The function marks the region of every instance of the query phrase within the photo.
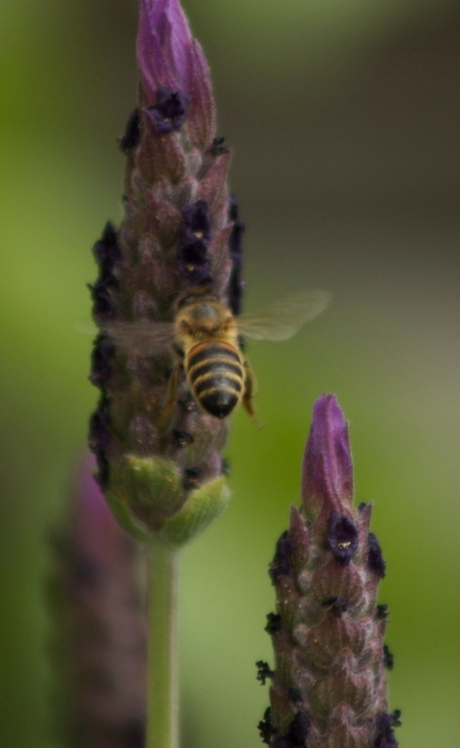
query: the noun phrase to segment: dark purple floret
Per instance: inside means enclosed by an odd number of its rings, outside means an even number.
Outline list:
[[[201,250],[199,246],[199,239],[195,245],[182,247],[178,248],[177,261],[177,265],[180,275],[192,285],[201,286],[208,285],[212,285],[211,263],[209,259],[201,257]]]
[[[104,278],[98,279],[94,285],[88,284],[93,304],[92,312],[95,317],[101,319],[112,319],[116,314],[112,296],[110,289],[117,286],[117,282],[113,275],[109,275]]]
[[[117,241],[117,236],[115,228],[109,220],[104,228],[101,239],[96,242],[92,251],[100,270],[100,277],[104,278],[112,273],[116,264],[122,257]]]
[[[91,358],[91,368],[90,381],[96,386],[102,388],[110,377],[112,370],[110,361],[115,352],[115,347],[110,342],[106,334],[100,333],[95,340]]]
[[[384,665],[388,670],[392,670],[394,666],[394,656],[390,651],[386,643],[383,647],[383,657]]]
[[[348,599],[341,597],[333,597],[329,598],[323,602],[323,606],[331,609],[332,614],[337,618],[341,618],[343,614],[347,611],[348,607]]]
[[[192,435],[185,431],[177,430],[173,430],[172,435],[173,444],[178,447],[184,447],[193,443],[194,439]]]
[[[267,707],[264,714],[263,720],[261,720],[257,726],[263,743],[270,745],[272,736],[276,732],[271,722],[271,708]]]
[[[307,713],[302,711],[298,711],[295,716],[289,728],[288,737],[291,739],[293,746],[304,746],[308,735],[311,721]]]
[[[242,253],[241,243],[243,234],[245,230],[245,223],[240,219],[239,212],[239,203],[234,193],[230,193],[229,200],[229,218],[234,224],[230,238],[230,247],[231,251]]]
[[[267,620],[267,624],[264,629],[268,634],[273,634],[281,630],[282,626],[282,620],[280,615],[272,612],[266,615]]]
[[[335,511],[331,513],[327,538],[329,547],[340,566],[348,566],[354,553],[355,553],[358,547],[358,530],[350,519],[344,515],[340,515]]]
[[[112,223],[108,222],[104,229],[101,239],[97,241],[93,248],[93,253],[99,268],[99,275],[94,285],[88,284],[93,302],[93,315],[98,318],[107,319],[112,319],[115,315],[115,311],[111,291],[112,288],[118,288],[118,281],[113,272],[116,264],[121,258],[121,253],[117,243],[117,237],[115,229]]]
[[[275,748],[297,748],[297,747],[293,745],[292,741],[289,737],[285,736],[286,737],[280,737],[276,738],[273,744]]]
[[[274,670],[271,670],[267,662],[263,661],[258,661],[255,663],[258,671],[257,674],[256,679],[261,682],[261,685],[265,685],[267,678],[272,678],[274,674]]]
[[[222,136],[218,136],[213,139],[212,144],[210,151],[213,156],[219,156],[224,155],[230,152],[230,150],[225,143],[225,138]]]
[[[188,413],[196,411],[197,408],[194,399],[188,392],[184,397],[178,400],[178,404],[184,411]]]
[[[201,473],[201,469],[197,467],[185,469],[183,480],[183,486],[185,490],[191,490],[197,488],[199,484],[199,478]]]
[[[397,748],[398,744],[395,737],[393,727],[401,725],[399,720],[400,714],[399,710],[397,710],[390,714],[382,713],[376,718],[377,736],[374,744],[374,748]]]
[[[126,154],[138,145],[140,138],[140,113],[138,108],[136,108],[129,117],[127,124],[125,133],[119,140],[120,149]]]
[[[96,454],[106,449],[110,442],[111,438],[110,433],[108,429],[110,424],[110,417],[107,411],[107,399],[103,396],[100,401],[97,409],[90,418],[89,441],[89,445],[92,452]]]
[[[176,258],[179,274],[192,285],[212,285],[211,264],[207,254],[208,245],[211,234],[211,228],[209,218],[209,208],[207,202],[199,199],[196,203],[186,205],[182,212],[184,223],[179,239]]]
[[[227,476],[229,476],[231,472],[231,468],[229,460],[225,457],[221,459],[221,474]]]
[[[390,736],[378,736],[375,741],[374,748],[398,748],[398,743],[395,736],[392,730]]]
[[[158,134],[165,134],[174,131],[180,130],[186,118],[187,111],[190,101],[189,97],[180,91],[173,91],[166,87],[159,87],[156,93],[157,101],[156,105],[145,107],[145,111],[153,123],[155,129]]]
[[[303,698],[301,692],[298,688],[291,686],[290,686],[288,690],[288,692],[289,700],[294,704],[300,704],[303,702]]]
[[[306,712],[298,711],[295,716],[289,727],[287,734],[284,736],[276,738],[273,744],[275,748],[307,748],[306,742],[311,722],[310,718]]]
[[[228,214],[231,221],[234,221],[238,219],[239,211],[239,204],[235,194],[230,192],[229,197],[229,210]]]
[[[382,555],[382,551],[379,543],[376,537],[373,533],[369,533],[368,538],[368,568],[376,572],[382,579],[385,575],[386,564]]]
[[[381,620],[385,620],[388,616],[388,605],[386,604],[380,604],[376,606],[376,615],[377,619]]]
[[[101,452],[96,455],[96,460],[98,471],[94,478],[102,490],[104,490],[108,484],[109,476],[109,463],[105,453]]]
[[[243,256],[241,243],[243,234],[245,230],[245,224],[240,220],[239,215],[238,201],[233,193],[230,194],[229,215],[229,219],[233,222],[233,226],[229,241],[230,256],[232,261],[232,269],[229,282],[229,304],[233,314],[237,315],[241,313],[242,298],[244,287],[241,278],[243,260]]]
[[[275,554],[270,568],[269,569],[269,574],[273,583],[276,583],[277,578],[281,575],[290,575],[291,571],[290,562],[290,555],[293,549],[293,541],[286,530],[277,541]]]
[[[90,419],[89,438],[89,447],[96,457],[98,469],[97,481],[102,488],[106,487],[108,480],[108,461],[105,452],[111,440],[111,435],[109,431],[110,420],[110,416],[108,412],[108,399],[103,392],[98,405],[98,409],[93,414]]]
[[[211,228],[209,216],[209,206],[206,200],[199,200],[192,204],[187,204],[182,211],[182,216],[186,227],[197,237],[207,242],[209,241],[211,234]]]
[[[244,288],[241,278],[241,271],[234,263],[229,284],[229,305],[232,312],[236,317],[242,312],[242,299]]]

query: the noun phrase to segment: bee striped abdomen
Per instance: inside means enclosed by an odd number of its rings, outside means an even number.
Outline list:
[[[190,352],[186,367],[190,386],[195,397],[200,404],[206,411],[219,418],[224,418],[230,413],[240,400],[243,391],[244,375],[244,369],[239,354],[235,348],[225,343],[217,342],[197,344]]]

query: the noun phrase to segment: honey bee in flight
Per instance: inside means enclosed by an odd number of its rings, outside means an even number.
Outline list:
[[[165,407],[165,415],[170,414],[176,401],[180,370],[184,371],[188,386],[195,400],[202,410],[220,419],[227,417],[240,402],[252,418],[256,417],[252,400],[254,393],[254,374],[242,352],[239,340],[241,336],[259,340],[281,341],[289,339],[307,322],[322,312],[329,302],[329,293],[322,291],[301,291],[290,295],[256,314],[245,314],[235,317],[223,300],[209,289],[199,287],[190,289],[178,299],[175,305],[175,322],[112,323],[107,326],[107,331],[115,344],[146,356],[162,352],[169,347],[175,357],[175,362],[168,385],[168,401]]]

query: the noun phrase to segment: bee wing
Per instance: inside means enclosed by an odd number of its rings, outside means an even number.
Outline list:
[[[254,314],[244,314],[237,318],[238,329],[243,335],[258,340],[264,339],[275,341],[280,341],[289,339],[306,323],[321,313],[326,307],[330,300],[330,294],[324,291],[316,290],[302,290],[284,297],[271,306]]]
[[[165,322],[140,322],[134,323],[114,322],[106,325],[104,329],[108,334],[115,345],[127,350],[147,356],[162,352],[166,349],[173,339],[173,323]]]

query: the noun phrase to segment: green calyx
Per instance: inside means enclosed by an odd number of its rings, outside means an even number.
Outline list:
[[[171,546],[182,546],[200,533],[215,519],[223,513],[229,502],[230,492],[223,477],[210,481],[189,492],[184,489],[182,477],[176,464],[171,460],[158,457],[145,458],[129,455],[111,463],[110,484],[106,492],[107,499],[118,521],[135,540],[148,543],[153,537],[162,539]]]
[[[172,545],[181,546],[193,539],[203,531],[216,519],[222,514],[227,507],[230,499],[230,491],[223,476],[213,481],[208,482],[199,488],[192,491],[180,511],[165,525],[162,534]]]

